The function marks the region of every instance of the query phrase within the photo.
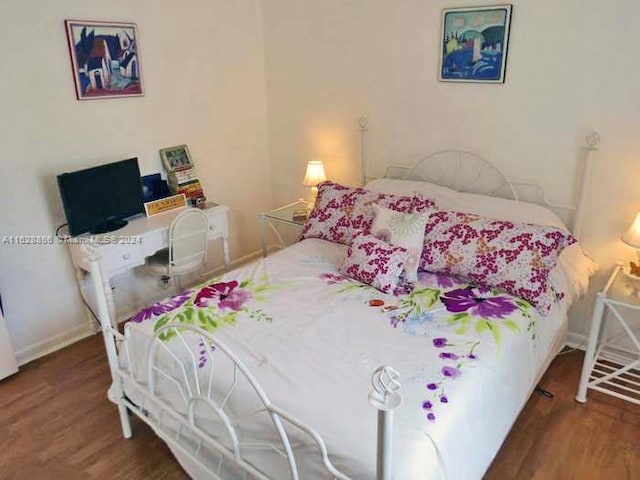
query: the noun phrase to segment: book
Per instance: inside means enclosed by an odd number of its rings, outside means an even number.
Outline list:
[[[197,175],[194,167],[189,169],[171,172],[167,173],[167,179],[170,184],[174,184],[179,185],[190,182],[190,181],[197,180]]]
[[[202,186],[198,179],[184,184],[179,185],[169,184],[170,190],[174,193],[186,193],[184,194],[191,193],[197,191],[202,191]]]

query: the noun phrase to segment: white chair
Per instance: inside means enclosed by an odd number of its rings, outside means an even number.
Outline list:
[[[161,276],[166,285],[173,276],[177,277],[200,270],[205,264],[206,260],[208,219],[202,211],[196,208],[187,208],[174,219],[169,230],[169,248],[161,250],[147,259],[146,264],[150,271]],[[179,281],[176,286],[180,287]]]

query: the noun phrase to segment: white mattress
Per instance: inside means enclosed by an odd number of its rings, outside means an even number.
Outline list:
[[[387,296],[355,282],[333,277],[345,247],[311,238],[209,283],[238,281],[237,294],[248,279],[244,295],[229,294],[218,311],[224,313],[237,312],[234,323],[218,327],[214,334],[246,363],[273,403],[319,431],[327,444],[334,465],[352,478],[375,479],[376,411],[368,404],[371,372],[380,365],[391,365],[400,372],[404,404],[395,411],[394,479],[479,479],[483,476],[536,383],[563,342],[566,326],[566,305],[560,304],[544,319],[522,301],[516,309],[514,298],[500,292],[468,291],[496,299],[483,310],[478,304],[465,312],[476,313],[454,323],[454,315],[441,300],[428,307],[434,291],[445,297],[453,290],[465,289],[465,285],[438,286],[448,281],[445,277],[424,276],[413,297],[422,307],[394,326],[392,316],[404,311],[402,302],[409,298]],[[243,415],[257,405],[241,386],[233,396],[231,414],[242,428],[245,440],[275,441],[269,419]],[[141,380],[149,339],[160,314],[131,325],[130,350]],[[296,454],[305,474],[300,478],[320,478],[316,456],[300,446]],[[267,460],[267,471],[275,478],[288,478],[284,463]],[[184,466],[194,478],[204,478],[204,473],[176,452]],[[185,410],[179,397],[165,387],[163,393],[181,410]],[[220,432],[214,417],[207,420],[211,432]],[[368,305],[373,298],[385,301],[384,307]],[[126,394],[136,402],[141,398],[129,387]],[[255,319],[257,310],[272,319]],[[257,453],[256,462],[266,458]],[[466,320],[466,331],[460,329]]]

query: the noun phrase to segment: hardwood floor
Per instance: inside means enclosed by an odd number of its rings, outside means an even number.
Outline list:
[[[166,447],[145,424],[134,418],[133,424],[134,436],[129,441],[122,438],[115,406],[106,399],[109,374],[101,336],[96,335],[27,365],[15,376],[0,382],[0,479],[183,479],[187,478]],[[517,479],[640,479],[640,407],[592,392],[586,405],[573,401],[582,358],[581,352],[573,352],[556,359],[540,384],[555,394],[554,400],[536,394],[532,396],[486,476],[488,480]]]

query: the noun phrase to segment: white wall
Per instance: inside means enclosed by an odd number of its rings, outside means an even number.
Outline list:
[[[281,203],[305,193],[299,184],[308,159],[324,159],[328,176],[341,182],[358,182],[358,140],[355,122],[360,114],[370,117],[368,149],[372,173],[381,173],[386,162],[410,163],[426,153],[447,147],[470,149],[491,159],[512,178],[541,182],[554,202],[571,202],[571,184],[583,136],[594,127],[602,134],[602,147],[595,157],[584,243],[604,268],[592,285],[598,289],[616,258],[633,258],[633,252],[617,240],[639,208],[640,148],[640,68],[637,62],[637,20],[640,16],[640,2],[620,0],[612,4],[565,0],[515,1],[505,85],[454,84],[437,82],[441,9],[452,6],[451,1],[325,0],[318,2],[290,0],[268,0],[263,5],[270,150],[273,169],[274,198]],[[583,333],[590,299],[573,309],[571,329]]]
[[[4,45],[0,86],[0,143],[2,150],[0,193],[2,208],[0,235],[51,235],[64,218],[55,180],[55,174],[137,155],[143,174],[161,171],[158,148],[183,143],[188,144],[209,198],[230,205],[231,253],[236,258],[258,249],[257,214],[270,200],[263,51],[260,0],[187,0],[180,2],[67,0],[58,3],[33,0],[3,0],[0,4],[0,43]],[[26,359],[58,343],[85,333],[87,328],[68,255],[64,246],[13,246],[0,244],[0,288],[8,327],[19,358]],[[142,73],[145,85],[145,97],[134,98],[76,101],[63,22],[67,18],[134,22],[138,24]]]
[[[268,205],[288,201],[308,193],[299,185],[308,159],[324,159],[330,178],[351,183],[358,181],[358,140],[355,123],[360,114],[370,117],[369,151],[373,174],[389,161],[409,163],[426,152],[450,146],[472,149],[490,158],[512,177],[542,182],[556,202],[570,201],[570,183],[583,135],[595,127],[604,139],[594,167],[585,245],[607,270],[618,257],[632,258],[633,253],[616,240],[640,206],[637,182],[639,177],[640,71],[635,60],[635,21],[640,15],[640,5],[631,0],[585,6],[580,0],[523,2],[515,0],[506,85],[445,84],[437,81],[440,10],[451,2],[415,0],[323,0],[319,2],[291,0],[189,0],[179,3],[138,0],[41,2],[34,0],[3,0],[0,4],[0,41],[5,45],[0,86],[0,142],[4,156],[0,165],[0,199],[3,204],[0,235],[51,234],[64,218],[55,183],[55,174],[136,155],[145,174],[161,170],[157,148],[187,142],[210,198],[231,205],[232,256],[236,258],[257,249],[256,213]],[[0,287],[8,325],[15,348],[22,359],[87,331],[69,260],[63,246],[29,247],[0,245]],[[63,25],[64,18],[127,21],[138,23],[146,97],[78,102],[75,97]],[[572,329],[583,332],[586,304],[574,314]],[[602,285],[602,273],[593,284]]]

